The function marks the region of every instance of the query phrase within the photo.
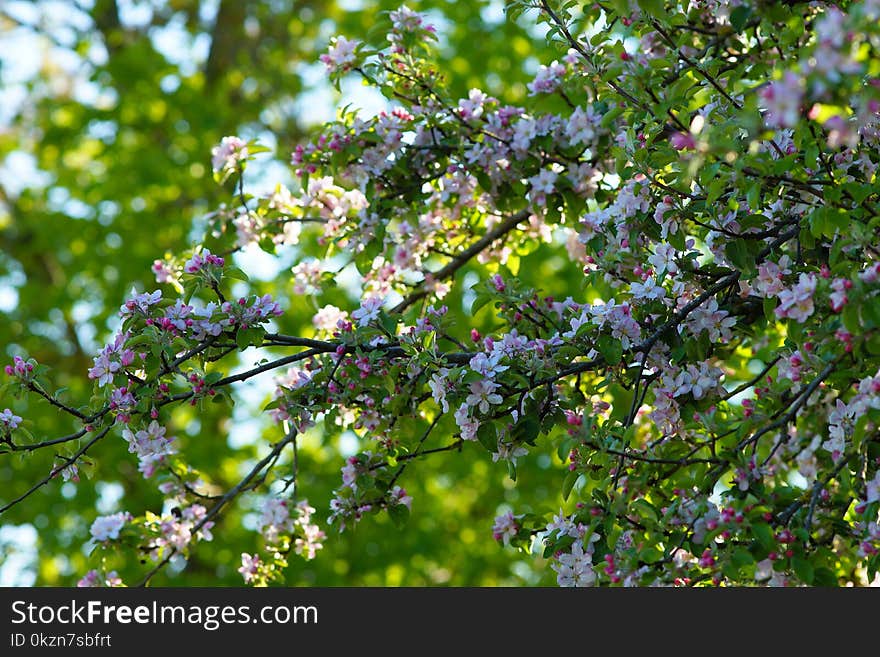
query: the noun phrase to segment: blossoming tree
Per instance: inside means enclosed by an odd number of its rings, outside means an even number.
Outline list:
[[[404,533],[408,516],[420,512],[405,485],[435,455],[493,462],[517,485],[522,506],[485,519],[485,540],[533,555],[562,585],[865,584],[880,570],[880,253],[877,175],[880,151],[880,3],[619,0],[591,3],[520,0],[508,3],[509,14],[527,13],[559,47],[559,58],[539,66],[521,107],[506,104],[475,87],[464,99],[450,95],[433,53],[440,34],[426,17],[404,7],[390,13],[384,44],[337,35],[321,59],[334,82],[353,75],[388,97],[388,111],[369,117],[345,109],[310,142],[295,146],[290,159],[298,184],[261,197],[248,192],[248,166],[265,148],[227,136],[211,153],[215,180],[229,192],[195,249],[155,259],[156,287],[123,301],[119,331],[93,360],[93,398],[80,404],[61,401],[45,368],[22,353],[6,369],[8,394],[38,396],[78,425],[68,436],[35,436],[12,407],[0,412],[4,452],[59,454],[49,473],[8,498],[0,513],[60,479],[86,486],[83,463],[100,470],[102,441],[123,438],[147,486],[157,487],[167,500],[160,510],[132,509],[94,519],[92,563],[82,585],[147,583],[169,564],[192,558],[218,534],[224,511],[248,496],[262,500],[251,551],[233,557],[246,584],[279,582],[291,556],[314,559],[335,536],[387,514]],[[237,386],[268,376],[276,388],[264,410],[276,424],[275,437],[232,488],[216,490],[209,470],[192,464],[167,425],[176,406],[229,403]],[[347,432],[358,437],[358,452],[344,459],[329,509],[311,507],[298,456],[299,440]],[[271,255],[294,258],[288,285],[271,295],[257,292],[233,254],[256,246]],[[531,502],[528,481],[517,482],[517,465],[537,454],[548,457],[558,492],[552,508]],[[313,331],[295,336],[278,330],[287,312],[309,312]],[[253,366],[231,372],[228,359],[249,348],[262,350]],[[465,309],[470,325],[450,320],[452,307]]]

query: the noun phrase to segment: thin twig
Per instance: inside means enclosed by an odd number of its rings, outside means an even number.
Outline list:
[[[201,528],[218,515],[222,508],[248,488],[251,481],[257,477],[265,468],[276,460],[285,447],[296,439],[297,433],[296,429],[291,429],[285,438],[275,445],[270,453],[253,467],[249,473],[234,487],[222,496],[211,509],[207,511],[200,521],[191,529],[191,534],[195,537]],[[139,587],[144,587],[180,550],[175,544],[157,565],[151,569],[137,585]]]

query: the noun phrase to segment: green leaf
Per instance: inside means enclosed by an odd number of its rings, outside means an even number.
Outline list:
[[[749,564],[754,563],[754,558],[749,551],[742,547],[738,547],[732,552],[731,559],[732,563],[738,567],[741,567]]]
[[[655,522],[659,519],[660,515],[657,509],[649,502],[643,498],[635,499],[631,504],[631,508],[642,518],[647,520],[651,520]]]
[[[129,339],[126,343],[126,347],[131,348],[144,344],[148,343],[155,339],[153,336],[141,333],[143,334],[136,335]]]
[[[563,482],[562,489],[562,494],[563,500],[567,500],[575,484],[580,477],[580,473],[576,470],[571,470],[566,476]]]
[[[477,293],[472,303],[470,310],[470,314],[473,316],[481,309],[495,299],[492,295],[485,293]]]
[[[511,436],[515,441],[534,445],[541,430],[540,422],[537,416],[533,415],[525,415],[515,426],[512,431]]]
[[[823,567],[815,568],[813,583],[815,586],[826,587],[838,587],[838,580],[834,573],[829,568]]]
[[[480,425],[477,431],[477,441],[490,452],[494,453],[498,448],[498,444],[497,433],[493,422],[485,422]]]
[[[229,266],[224,269],[224,274],[226,277],[247,282],[250,280],[247,274],[237,267]]]
[[[663,553],[654,546],[648,546],[639,553],[639,559],[648,564],[659,562],[663,557]]]
[[[384,311],[380,311],[380,323],[387,333],[391,335],[395,335],[397,327],[397,318],[390,315]]]
[[[621,341],[613,338],[607,335],[603,335],[597,340],[596,347],[608,365],[615,365],[621,361],[623,353],[623,349]]]
[[[635,424],[631,424],[631,425],[627,427],[623,434],[622,439],[623,443],[631,447],[636,447],[637,428]]]
[[[768,552],[773,550],[776,546],[776,541],[771,528],[767,523],[757,523],[752,526],[752,532],[759,544]]]
[[[398,504],[393,506],[388,507],[388,513],[393,523],[399,528],[403,527],[409,519],[410,515],[410,510],[405,504]]]
[[[253,344],[262,341],[263,329],[239,329],[236,333],[235,337],[236,345],[242,350],[244,350]]]
[[[638,5],[643,11],[651,16],[662,18],[666,17],[665,3],[664,0],[638,0]]]
[[[511,480],[515,482],[517,478],[517,473],[515,463],[512,461],[507,461],[508,473]]]
[[[841,314],[844,325],[847,331],[854,335],[859,335],[861,332],[861,323],[859,315],[859,309],[857,305],[852,303],[848,303],[844,307]]]
[[[473,173],[474,177],[476,178],[483,190],[487,192],[491,192],[492,186],[491,179],[485,171],[479,167],[475,167]]]
[[[734,581],[738,580],[739,576],[739,569],[732,563],[729,562],[722,565],[722,574],[729,579]]]
[[[216,371],[207,374],[204,378],[205,383],[209,386],[223,378],[222,372]]]
[[[746,240],[738,239],[729,242],[725,247],[725,254],[732,264],[746,276],[750,278],[756,271],[755,260],[751,252],[748,244]]]
[[[810,234],[816,238],[823,237],[834,237],[838,231],[846,231],[850,223],[849,215],[839,208],[829,207],[816,208],[811,214],[809,220]]]
[[[629,0],[611,0],[611,5],[614,10],[618,15],[626,17],[630,15],[630,9]]]
[[[676,250],[681,252],[686,251],[686,236],[683,230],[679,230],[674,233],[668,235],[668,241]]]
[[[731,25],[736,32],[741,32],[745,26],[751,14],[751,7],[744,5],[736,7],[731,11],[729,20],[730,20]]]
[[[766,318],[769,322],[775,322],[777,318],[776,317],[775,310],[777,303],[776,299],[772,297],[768,297],[763,299],[763,311]]]
[[[861,305],[861,310],[862,316],[865,321],[865,329],[872,329],[880,327],[880,305],[873,299]],[[856,334],[860,333],[862,331],[858,331]]]
[[[807,560],[795,557],[791,559],[791,565],[796,575],[804,582],[811,585],[813,584],[815,575],[814,569],[811,563]]]

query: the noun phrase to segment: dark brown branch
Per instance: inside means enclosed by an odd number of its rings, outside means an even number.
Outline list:
[[[759,374],[754,377],[753,379],[742,384],[733,390],[725,394],[720,400],[727,400],[737,395],[758,383],[776,364],[781,358],[781,356],[777,356],[766,365]]]
[[[742,449],[750,444],[756,444],[761,437],[769,432],[784,426],[793,420],[799,411],[805,404],[811,395],[835,368],[836,364],[832,362],[827,364],[824,369],[820,372],[800,395],[796,399],[787,412],[775,421],[761,429],[751,436],[741,441],[736,449]]]
[[[194,538],[201,528],[218,515],[222,508],[250,487],[251,482],[268,466],[276,460],[286,446],[295,440],[297,433],[295,429],[291,429],[285,438],[275,445],[270,453],[254,466],[251,470],[238,484],[223,495],[211,509],[207,511],[200,521],[194,525],[191,532]],[[137,586],[142,587],[146,586],[149,582],[180,550],[175,546],[172,547],[159,563],[147,573]]]
[[[592,447],[598,451],[621,457],[621,458],[657,464],[665,464],[682,466],[682,467],[695,464],[718,464],[723,462],[721,459],[712,457],[700,457],[694,458],[687,456],[678,459],[672,458],[665,458],[645,456],[637,452],[617,450],[609,448],[602,447],[593,443],[585,443],[587,447]],[[698,449],[705,447],[705,445],[700,445]]]
[[[0,509],[0,515],[28,497],[47,483],[67,467],[73,464],[91,448],[97,442],[107,435],[113,425],[108,425],[94,436],[88,443],[81,448],[71,457],[65,457],[64,462],[60,465],[53,468],[48,475],[21,495]]]
[[[451,277],[472,258],[514,229],[520,223],[528,219],[531,214],[531,210],[522,210],[506,219],[500,224],[488,232],[480,239],[459,254],[449,263],[436,272],[427,272],[425,276],[429,276],[436,281],[442,281]],[[408,296],[392,309],[392,313],[401,313],[414,303],[428,295],[428,291],[423,285],[422,288],[414,292]]]
[[[52,405],[59,409],[84,421],[87,421],[87,416],[79,411],[60,402],[51,396],[34,382],[28,382],[27,387],[31,391],[35,392],[42,397]]]

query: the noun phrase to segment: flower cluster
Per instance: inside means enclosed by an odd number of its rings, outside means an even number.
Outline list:
[[[212,167],[215,174],[227,174],[237,169],[248,157],[248,150],[246,142],[240,138],[235,136],[226,136],[221,140],[220,144],[214,147],[211,152],[212,160]]]
[[[150,551],[150,555],[155,561],[172,551],[176,553],[181,553],[195,541],[210,541],[214,539],[211,530],[214,525],[214,521],[206,520],[207,510],[203,505],[196,503],[182,509],[175,507],[172,512],[159,517],[155,516],[147,520],[147,526],[154,535]]]
[[[98,517],[91,525],[90,532],[93,539],[98,542],[117,540],[120,536],[120,532],[126,524],[132,520],[131,514],[127,512],[120,512],[104,516]]]
[[[121,333],[116,335],[113,341],[107,345],[94,359],[94,366],[88,370],[88,377],[95,380],[99,386],[103,387],[112,383],[117,373],[123,372],[125,368],[131,366],[135,360],[135,352],[131,349],[124,347],[130,335]]]
[[[7,408],[0,412],[0,424],[5,428],[7,432],[18,428],[23,419],[20,416],[16,415],[8,408]]]
[[[127,427],[123,430],[122,436],[128,443],[130,453],[136,454],[139,460],[139,469],[145,478],[151,477],[159,466],[165,461],[166,457],[174,453],[173,444],[174,437],[166,437],[166,428],[152,420],[148,426],[135,432]]]

